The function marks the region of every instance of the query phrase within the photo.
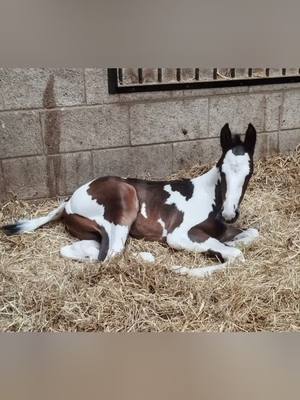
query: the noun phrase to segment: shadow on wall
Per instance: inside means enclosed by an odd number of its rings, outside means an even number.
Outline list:
[[[47,156],[47,185],[49,189],[49,194],[51,198],[58,194],[58,178],[61,173],[61,159],[60,155],[51,157],[49,154],[58,154],[59,152],[61,131],[61,110],[57,110],[45,113],[44,122],[44,137]],[[54,87],[55,79],[53,74],[51,74],[47,83],[47,85],[43,95],[43,107],[46,109],[56,108],[57,105],[55,99]]]

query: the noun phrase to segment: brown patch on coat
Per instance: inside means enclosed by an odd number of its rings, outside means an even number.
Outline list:
[[[164,222],[167,233],[171,233],[178,226],[183,222],[183,213],[177,209],[176,205],[169,205],[165,203],[170,194],[163,189],[166,184],[170,184],[170,182],[160,181],[147,181],[135,179],[127,179],[126,181],[135,188],[140,206],[145,202],[147,217],[146,219],[139,210],[137,217],[132,226],[130,231],[130,235],[136,238],[143,238],[147,240],[158,241],[165,241],[163,234],[163,226],[157,221],[160,219]]]
[[[105,177],[94,180],[90,185],[87,192],[98,204],[104,206],[104,218],[108,221],[117,225],[122,225],[131,226],[137,215],[139,208],[139,204],[137,194],[135,188],[127,183],[123,179],[116,177]]]

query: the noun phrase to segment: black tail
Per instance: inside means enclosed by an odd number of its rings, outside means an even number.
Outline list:
[[[20,222],[15,224],[11,224],[3,226],[0,229],[8,236],[16,235],[21,233],[22,231]]]
[[[99,226],[99,230],[101,235],[100,246],[100,248],[98,258],[99,261],[104,261],[107,255],[109,247],[109,237],[104,227],[103,226]]]

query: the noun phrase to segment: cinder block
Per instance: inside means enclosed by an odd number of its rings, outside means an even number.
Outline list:
[[[49,197],[47,166],[46,157],[40,156],[42,157],[28,157],[4,160],[2,162],[4,178],[6,182],[7,195],[15,195],[19,198],[26,199],[44,197]]]
[[[257,136],[256,149],[255,147],[254,159],[256,160],[265,158],[278,153],[278,132],[274,132],[270,133],[262,133]]]
[[[127,105],[110,104],[97,107],[83,107],[74,109],[56,110],[44,112],[42,116],[43,126],[43,133],[47,152],[50,154],[61,152],[75,151],[122,146],[129,144],[129,120],[128,109]]]
[[[265,122],[265,131],[274,131],[279,129],[280,118],[280,114],[283,97],[282,93],[273,93],[271,94],[266,94],[266,101]]]
[[[264,128],[264,119],[265,97],[266,96],[258,94],[256,95],[248,95],[226,96],[214,97],[210,99],[209,114],[209,136],[219,136],[221,129],[225,123],[229,123],[231,129],[233,133],[244,133],[249,123],[253,124],[258,132],[262,132]]]
[[[300,90],[293,90],[291,91],[286,91],[284,94],[283,106],[281,126],[282,129],[291,129],[300,127]]]
[[[277,84],[263,85],[256,85],[250,86],[249,91],[251,93],[271,92],[276,91],[280,91],[284,90],[295,89],[300,88],[300,82],[296,82],[292,83]]]
[[[208,100],[204,98],[196,99],[179,101],[159,102],[143,104],[135,104],[130,107],[130,123],[131,143],[134,145],[152,143],[167,142],[199,138],[207,136],[208,122]]]
[[[296,149],[296,147],[300,145],[300,129],[296,129],[298,130],[287,131],[283,131],[279,132],[279,149],[280,153],[287,153]]]
[[[119,94],[108,94],[108,87],[107,68],[85,68],[85,79],[86,95],[87,103],[90,104],[114,103],[119,101]]]
[[[186,169],[191,167],[195,164],[203,164],[215,162],[220,158],[221,154],[220,140],[216,138],[211,139],[207,139],[184,142],[176,143],[173,144],[173,172],[176,172],[181,169]]]
[[[16,112],[0,112],[0,158],[14,157],[28,155],[41,154],[43,150],[41,130],[41,125],[38,112]]]
[[[82,69],[68,68],[53,69],[45,68],[16,68],[12,69],[0,68],[0,100],[2,97],[2,103],[0,102],[1,109],[14,109],[35,108],[77,105],[84,103],[84,78]]]
[[[73,193],[75,189],[93,179],[93,172],[92,157],[90,152],[82,152],[78,153],[72,153],[53,156],[49,156],[49,169],[51,170],[51,174],[54,178],[52,187],[53,187],[51,195],[65,195]]]
[[[171,174],[172,170],[172,145],[170,144],[162,145],[142,146],[118,149],[101,150],[93,152],[94,172],[94,176],[100,176],[113,175],[125,177],[142,178],[149,177],[159,179]]]

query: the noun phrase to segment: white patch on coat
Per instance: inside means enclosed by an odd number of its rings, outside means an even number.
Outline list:
[[[97,261],[99,253],[100,245],[97,241],[91,240],[81,240],[83,241],[78,241],[71,244],[72,245],[67,245],[61,248],[60,251],[61,256],[75,260],[80,261]]]
[[[143,202],[141,207],[141,211],[140,212],[142,216],[146,219],[148,218],[147,215],[146,210],[146,206],[145,202]]]
[[[161,225],[163,230],[162,233],[162,237],[166,237],[168,232],[167,231],[165,227],[165,223],[160,217],[157,222]]]
[[[239,206],[239,201],[241,197],[242,193],[243,185],[245,181],[246,176],[250,173],[250,167],[249,163],[250,159],[249,155],[246,153],[242,155],[235,155],[230,149],[226,154],[222,166],[222,171],[225,175],[227,188],[226,193],[225,200],[223,205],[223,209],[222,216],[227,220],[233,219]]]
[[[155,262],[155,258],[152,253],[148,252],[140,252],[139,254],[138,252],[138,257],[142,259],[142,260],[146,262],[153,263]]]
[[[99,203],[88,194],[88,191],[91,181],[76,190],[67,203],[65,209],[68,214],[77,214],[94,221],[100,226],[103,226],[108,235],[109,239],[109,247],[107,256],[105,260],[106,260],[120,253],[124,250],[125,245],[129,232],[129,227],[124,225],[119,225],[108,221],[104,218],[105,210],[105,206]]]
[[[227,246],[216,239],[211,237],[202,242],[194,242],[189,238],[188,233],[191,228],[207,219],[208,215],[212,211],[215,200],[215,187],[220,177],[218,168],[214,167],[210,171],[203,175],[192,180],[194,187],[193,196],[188,200],[178,192],[173,192],[169,184],[163,188],[171,195],[166,202],[168,204],[174,204],[183,214],[183,221],[173,232],[167,235],[167,242],[172,248],[186,250],[196,252],[206,252],[210,250],[221,254],[225,261],[229,261],[237,259],[244,261],[243,254],[239,249]]]

